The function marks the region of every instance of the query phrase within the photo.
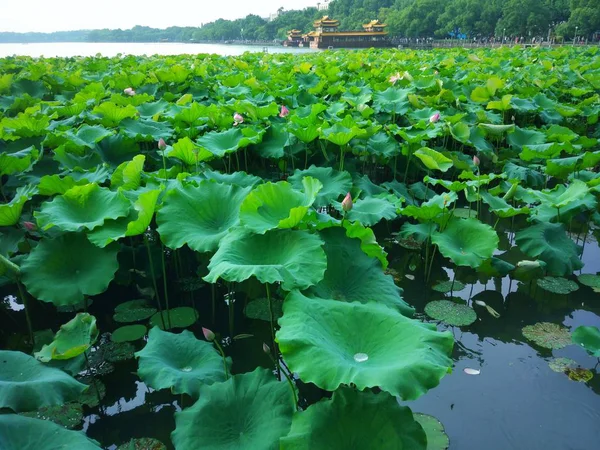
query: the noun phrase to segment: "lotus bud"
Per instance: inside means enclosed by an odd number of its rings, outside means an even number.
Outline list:
[[[167,145],[163,138],[160,138],[158,142],[158,149],[161,150],[165,150],[167,146]]]
[[[391,76],[390,75],[389,82],[393,84],[394,84],[402,78],[401,74],[399,72],[395,74]]]
[[[32,223],[34,222],[25,221],[23,224],[24,228],[29,231],[35,231],[37,228],[36,224]]]
[[[474,156],[473,159],[473,163],[477,168],[480,164],[480,161],[478,157],[476,156]]]
[[[430,122],[431,123],[435,123],[439,121],[440,118],[440,114],[441,113],[437,112],[431,116],[429,120]]]
[[[244,119],[242,115],[236,112],[233,116],[234,124],[234,126],[236,126],[244,122]]]
[[[347,194],[342,202],[342,208],[344,212],[348,212],[352,210],[353,206],[353,203],[352,198],[350,193],[347,193]]]
[[[271,353],[271,350],[269,346],[265,343],[263,343],[263,347],[262,348],[264,353],[269,354]]]
[[[133,88],[129,87],[123,90],[124,94],[131,96],[134,96],[135,94],[135,90]]]
[[[207,341],[211,342],[214,341],[215,337],[215,333],[208,329],[203,327],[202,330],[203,334]]]
[[[290,112],[288,108],[284,105],[281,106],[281,110],[279,116],[279,117],[284,118],[288,116]]]

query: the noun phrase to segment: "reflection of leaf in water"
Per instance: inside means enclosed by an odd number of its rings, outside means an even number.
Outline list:
[[[593,378],[593,374],[590,370],[580,367],[575,368],[567,368],[565,372],[571,380],[575,381],[584,382],[584,383],[589,381]]]

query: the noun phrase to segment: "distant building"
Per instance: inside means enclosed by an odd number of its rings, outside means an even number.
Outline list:
[[[296,29],[288,31],[288,37],[286,41],[284,41],[283,45],[289,47],[299,47],[300,45],[303,41],[303,36],[301,31]]]
[[[329,6],[329,0],[323,0],[323,2],[317,3],[317,9],[320,11],[328,10]]]
[[[373,20],[363,26],[363,30],[353,31],[338,31],[340,21],[324,16],[313,23],[315,30],[303,35],[303,41],[300,46],[323,49],[330,48],[359,48],[382,47],[389,47],[388,33],[385,31],[386,25],[381,23],[377,20]]]

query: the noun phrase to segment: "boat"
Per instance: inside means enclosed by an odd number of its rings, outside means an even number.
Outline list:
[[[303,35],[301,46],[317,49],[350,48],[368,48],[375,47],[379,48],[392,46],[388,38],[388,33],[384,29],[388,26],[382,23],[378,20],[373,20],[368,23],[363,25],[363,30],[349,31],[341,31],[338,29],[340,22],[327,16],[325,16],[313,23],[315,30]]]

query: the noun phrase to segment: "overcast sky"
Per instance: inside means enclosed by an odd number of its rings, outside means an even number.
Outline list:
[[[308,6],[315,6],[320,0],[242,0],[102,0],[98,1],[82,0],[0,0],[0,31],[9,31],[22,32],[35,31],[44,32],[85,29],[116,28],[127,29],[139,24],[159,28],[165,28],[169,26],[197,26],[220,18],[233,19],[244,17],[249,14],[255,14],[266,17],[281,7],[288,9],[301,9]]]

